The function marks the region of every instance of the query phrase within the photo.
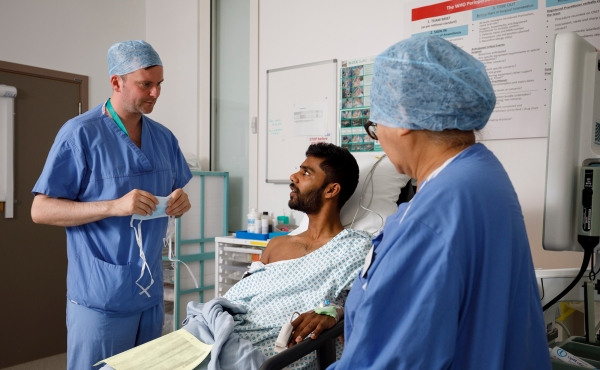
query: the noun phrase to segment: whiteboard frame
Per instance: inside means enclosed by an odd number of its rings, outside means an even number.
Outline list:
[[[290,179],[269,179],[269,111],[269,77],[271,73],[295,69],[312,67],[314,66],[334,63],[332,76],[334,87],[334,95],[332,98],[336,107],[333,113],[335,117],[334,121],[334,132],[331,133],[332,142],[337,145],[336,141],[338,140],[338,129],[337,125],[338,119],[338,104],[339,106],[338,97],[338,70],[337,59],[328,60],[297,65],[273,69],[267,70],[266,73],[266,119],[267,124],[266,129],[266,157],[265,162],[266,166],[265,171],[265,183],[282,184],[290,184]]]

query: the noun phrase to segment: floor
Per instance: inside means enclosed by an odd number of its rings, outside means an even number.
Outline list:
[[[66,370],[66,353],[57,355],[34,361],[2,369],[3,370]]]

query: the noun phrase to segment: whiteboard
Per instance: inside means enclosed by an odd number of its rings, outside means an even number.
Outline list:
[[[326,142],[337,144],[337,59],[300,65],[276,69],[267,70],[267,122],[266,183],[290,183],[289,176],[298,169],[299,165],[304,161],[306,150],[311,143]]]

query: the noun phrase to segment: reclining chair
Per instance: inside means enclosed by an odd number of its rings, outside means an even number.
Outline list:
[[[309,338],[301,342],[270,358],[261,366],[260,370],[280,370],[316,350],[317,358],[317,369],[324,370],[336,360],[335,339],[343,334],[344,330],[344,321],[342,318],[334,327],[321,333],[315,340]],[[398,205],[402,203],[410,201],[416,192],[416,187],[409,180],[402,189],[396,203]]]
[[[342,318],[334,327],[322,333],[314,340],[309,338],[289,348],[277,355],[270,358],[261,366],[260,370],[272,370],[281,369],[289,365],[316,350],[317,358],[317,369],[323,370],[336,361],[335,339],[339,336],[343,335],[344,325],[344,321]]]

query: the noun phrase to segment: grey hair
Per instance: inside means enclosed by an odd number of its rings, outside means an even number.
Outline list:
[[[474,144],[476,139],[474,130],[466,131],[461,130],[457,129],[446,129],[448,130],[438,131],[422,130],[433,144],[445,146],[449,148],[462,147],[466,147],[470,146]]]

